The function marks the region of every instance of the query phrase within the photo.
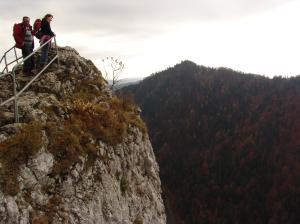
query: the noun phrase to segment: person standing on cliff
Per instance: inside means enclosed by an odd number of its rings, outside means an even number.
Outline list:
[[[40,40],[40,44],[42,45],[55,36],[55,34],[51,29],[51,28],[50,24],[53,18],[53,15],[49,14],[46,14],[41,23],[41,31],[42,35]],[[48,54],[51,44],[49,41],[43,48],[42,46],[40,61],[40,67],[42,68],[47,64],[48,60]]]
[[[13,35],[16,42],[16,47],[21,49],[22,51],[22,55],[23,59],[24,59],[33,52],[34,46],[34,42],[32,26],[30,24],[30,19],[28,16],[24,16],[22,20],[22,23],[16,24],[14,26]],[[32,55],[31,57],[24,61],[23,69],[23,73],[27,75],[31,73],[31,72],[34,67],[34,58]]]

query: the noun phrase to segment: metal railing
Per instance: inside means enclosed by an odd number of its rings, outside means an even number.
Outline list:
[[[18,98],[36,79],[54,62],[57,58],[58,66],[59,64],[59,58],[58,49],[55,36],[53,37],[43,44],[22,60],[19,62],[13,67],[11,72],[6,69],[8,71],[4,74],[0,74],[0,78],[8,75],[12,77],[13,87],[13,96],[3,102],[0,103],[0,107],[13,101],[14,103],[14,113],[15,123],[19,123],[18,104]],[[56,54],[52,59],[52,60],[45,65],[42,69],[42,70],[37,73],[18,93],[17,91],[17,87],[15,69],[16,71],[17,66],[27,60],[35,54],[42,48],[49,43],[51,43],[52,39],[54,39],[55,46],[56,50]],[[11,49],[7,51],[8,53]]]
[[[16,47],[14,46],[12,47],[8,50],[5,52],[0,61],[0,65],[4,60],[5,65],[3,69],[0,73],[0,78],[2,73],[3,74],[6,71],[7,74],[9,71],[8,66],[16,62],[18,63],[19,59],[23,58],[21,57],[23,56],[18,57],[16,50]],[[7,55],[13,50],[14,52],[14,56],[15,56],[14,60],[13,60],[9,62],[8,61]]]

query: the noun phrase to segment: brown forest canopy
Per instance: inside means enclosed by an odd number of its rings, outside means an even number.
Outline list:
[[[189,61],[184,61],[174,67],[146,78],[141,83],[124,88],[122,94],[132,93],[136,101],[142,108],[142,115],[148,126],[151,140],[160,164],[162,183],[174,214],[179,214],[176,218],[178,223],[273,223],[300,223],[300,77],[288,78],[276,77],[272,79],[256,75],[239,73],[229,69],[223,68],[216,69],[199,66]]]

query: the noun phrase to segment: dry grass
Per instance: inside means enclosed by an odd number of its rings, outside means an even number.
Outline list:
[[[80,126],[87,132],[92,134],[94,138],[102,140],[110,144],[114,145],[120,142],[125,133],[126,129],[126,125],[124,117],[123,111],[117,109],[111,106],[114,104],[110,104],[110,109],[100,104],[93,104],[89,102],[85,102],[80,100],[74,101],[74,106],[72,112],[71,120],[74,122],[81,123]]]
[[[88,100],[77,99],[67,102],[69,118],[64,120],[64,123],[59,126],[55,122],[51,123],[47,123],[46,128],[50,143],[48,149],[54,156],[56,161],[52,170],[53,175],[68,173],[70,167],[79,161],[80,156],[87,156],[88,160],[88,166],[92,165],[97,157],[97,150],[95,142],[101,140],[111,145],[115,145],[121,142],[128,132],[129,126],[135,126],[141,129],[144,134],[147,131],[145,125],[138,115],[137,116],[136,106],[128,103],[124,100],[115,97],[108,99],[105,103],[97,104],[92,103]]]
[[[61,205],[63,201],[61,196],[59,195],[53,195],[48,201],[48,202],[45,208],[44,208],[45,210],[47,221],[49,221],[49,223],[53,223],[53,217],[55,217],[55,214],[60,210],[59,206]]]
[[[62,197],[60,195],[56,194],[49,198],[49,199],[46,205],[43,206],[33,207],[33,210],[30,211],[30,223],[35,224],[43,224],[54,223],[53,220],[56,215],[57,215],[58,211],[61,211],[60,205],[63,203]],[[65,223],[67,222],[62,222]]]
[[[90,102],[93,98],[102,95],[100,90],[103,86],[103,78],[99,78],[91,81],[83,81],[76,87],[78,91],[75,95],[65,101],[62,105],[68,105],[63,109],[68,113],[69,117],[64,119],[62,123],[58,125],[57,120],[49,120],[45,127],[49,141],[48,150],[55,156],[55,163],[52,172],[53,175],[62,174],[67,174],[71,166],[78,162],[81,156],[87,156],[88,160],[88,166],[93,164],[97,156],[96,141],[101,140],[111,145],[119,144],[127,134],[130,126],[138,127],[143,133],[147,132],[146,126],[140,118],[138,114],[137,108],[130,99],[120,99],[116,97],[108,98],[97,104]],[[0,144],[0,183],[3,190],[6,194],[14,195],[19,192],[19,188],[18,177],[21,165],[27,163],[28,159],[36,153],[42,146],[42,127],[40,123],[36,122],[25,125],[16,135]],[[45,111],[50,117],[54,115],[53,108]]]
[[[86,131],[92,134],[96,139],[100,139],[110,144],[114,145],[120,143],[130,125],[138,127],[143,133],[147,132],[146,126],[139,116],[137,111],[137,107],[133,104],[131,104],[124,99],[120,99],[116,97],[114,97],[101,104],[95,104],[91,102],[81,99],[77,99],[73,101],[73,105],[71,111],[71,118],[72,122],[77,123]]]
[[[101,91],[105,83],[104,79],[100,77],[98,77],[93,80],[84,80],[80,82],[77,84],[74,92],[74,96],[72,98],[73,100],[78,99],[90,101],[94,99],[96,97],[98,97],[102,95],[102,93]]]
[[[28,124],[21,128],[16,135],[1,143],[0,144],[0,152],[1,172],[0,176],[1,186],[4,193],[11,195],[16,195],[19,191],[19,187],[18,178],[20,171],[20,166],[27,163],[28,159],[38,152],[42,145],[42,128],[41,124],[37,122],[32,123]]]
[[[134,223],[132,224],[143,224],[143,222],[144,224],[143,219],[141,215],[138,215],[134,221]]]
[[[55,159],[55,163],[52,169],[52,175],[63,174],[67,174],[69,167],[76,163],[79,159],[79,156],[83,154],[83,150],[80,141],[80,136],[70,130],[66,129],[60,130],[56,125],[56,123],[49,123],[46,125],[46,129],[49,140],[48,150],[53,154]]]
[[[32,224],[48,224],[49,222],[49,218],[47,216],[43,215],[38,217],[37,217],[32,220]]]
[[[129,182],[127,178],[125,178],[127,177],[123,175],[121,179],[120,185],[121,191],[123,195],[128,191],[129,187]]]

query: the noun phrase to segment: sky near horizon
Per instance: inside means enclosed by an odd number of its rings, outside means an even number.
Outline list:
[[[300,31],[299,27],[300,19],[300,0],[179,0],[78,0],[66,1],[54,0],[45,2],[34,0],[28,1],[22,0],[14,1],[0,0],[0,8],[1,12],[0,21],[0,51],[1,55],[15,43],[12,37],[12,28],[14,23],[19,22],[24,15],[31,17],[31,24],[37,17],[42,17],[47,13],[53,14],[54,18],[51,26],[56,35],[59,46],[70,46],[74,48],[84,57],[90,59],[102,70],[102,59],[106,57],[115,57],[124,62],[125,68],[122,74],[122,78],[137,77],[144,77],[172,66],[184,60],[190,60],[200,65],[212,67],[226,67],[248,73],[255,73],[271,77],[280,75],[285,76],[295,76],[300,74]]]

